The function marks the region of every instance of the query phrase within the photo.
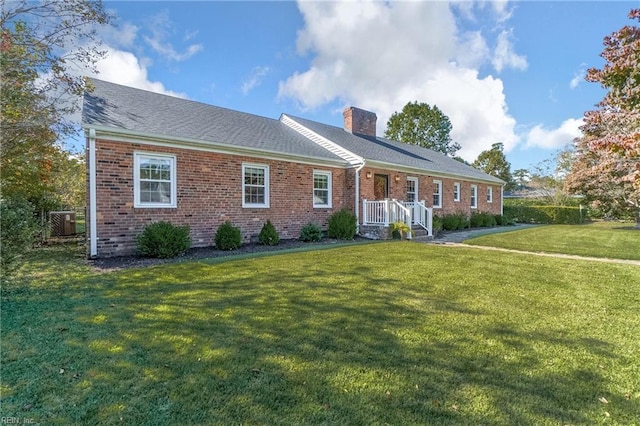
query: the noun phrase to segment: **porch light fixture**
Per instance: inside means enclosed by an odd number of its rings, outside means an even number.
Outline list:
[[[395,181],[398,182],[400,181],[400,175],[395,175]]]
[[[372,174],[369,170],[366,174],[366,178],[369,179],[371,179],[372,175]]]

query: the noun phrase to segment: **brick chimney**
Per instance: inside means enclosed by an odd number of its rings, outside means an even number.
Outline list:
[[[377,117],[375,113],[354,107],[347,107],[343,113],[345,130],[353,134],[357,134],[372,137],[376,137],[376,127]]]

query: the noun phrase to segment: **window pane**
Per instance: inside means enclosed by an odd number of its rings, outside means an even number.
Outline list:
[[[328,189],[328,177],[327,175],[323,175],[315,174],[314,177],[314,188],[317,189]]]
[[[140,202],[157,203],[164,203],[166,204],[171,202],[171,184],[168,182],[152,182],[144,181],[140,183]]]
[[[249,167],[245,168],[245,184],[250,185],[264,185],[265,179],[265,173],[264,169]]]
[[[314,204],[319,205],[328,205],[328,191],[326,190],[314,190]]]

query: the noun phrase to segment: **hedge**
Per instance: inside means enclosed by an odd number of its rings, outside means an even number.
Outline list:
[[[520,223],[560,224],[579,224],[585,222],[586,214],[586,209],[581,212],[579,207],[561,206],[546,206],[504,205],[504,216],[511,218]]]

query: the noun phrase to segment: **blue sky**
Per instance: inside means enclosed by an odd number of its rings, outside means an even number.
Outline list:
[[[342,127],[342,109],[350,105],[377,112],[380,135],[390,115],[412,100],[438,105],[452,120],[454,139],[462,145],[461,156],[471,162],[494,142],[503,142],[513,169],[529,168],[550,157],[578,135],[583,114],[601,100],[605,92],[596,84],[583,81],[586,68],[602,66],[601,52],[603,37],[629,23],[629,9],[640,6],[638,1],[542,2],[538,1],[496,2],[353,2],[168,2],[164,1],[105,2],[105,7],[116,16],[117,28],[100,30],[109,55],[99,63],[97,78],[273,118],[284,112]]]

